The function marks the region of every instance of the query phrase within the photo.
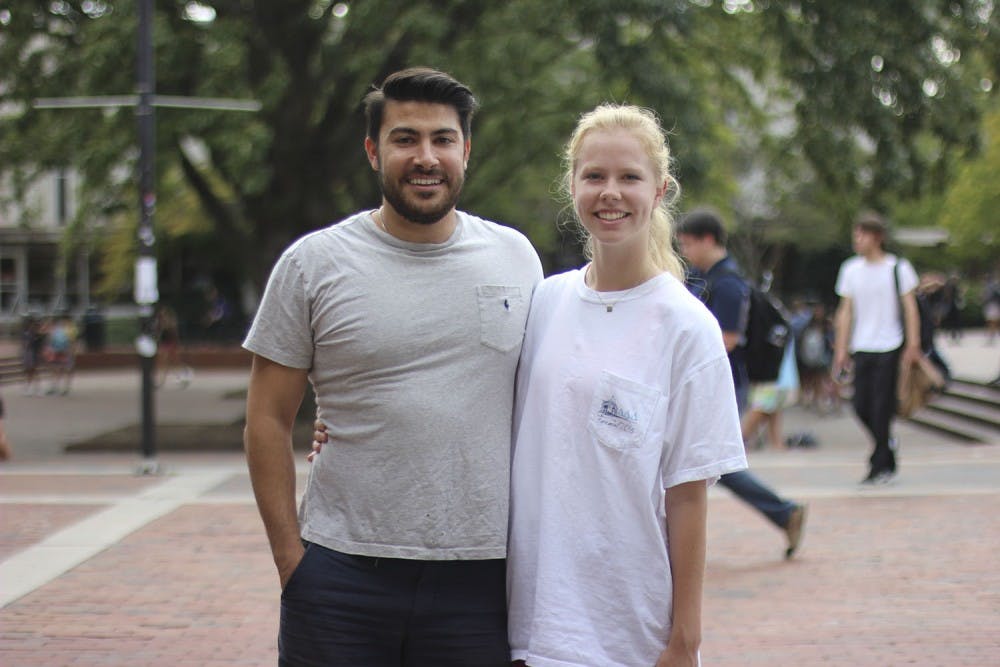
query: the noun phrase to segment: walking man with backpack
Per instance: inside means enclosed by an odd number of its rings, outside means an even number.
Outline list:
[[[720,219],[715,213],[707,210],[696,210],[683,217],[677,229],[681,253],[694,269],[689,276],[689,288],[703,301],[719,322],[729,359],[741,415],[746,407],[750,382],[747,360],[748,344],[747,328],[751,313],[751,296],[759,304],[761,294],[753,295],[750,286],[742,276],[739,267],[726,250],[726,234]],[[787,541],[785,557],[791,559],[800,544],[807,507],[779,496],[748,470],[722,475],[720,483],[763,515],[785,533]],[[772,380],[777,379],[778,369],[776,365]],[[766,338],[762,331],[754,338]],[[785,341],[783,337],[779,344],[783,351]],[[784,336],[788,335],[786,322]]]
[[[910,262],[885,251],[884,244],[887,228],[885,221],[875,213],[867,212],[858,217],[854,226],[852,240],[855,256],[848,259],[841,266],[835,289],[841,299],[835,317],[835,339],[832,372],[835,377],[845,376],[853,366],[854,384],[853,406],[858,417],[873,440],[873,450],[869,460],[869,471],[862,485],[888,484],[896,475],[896,442],[891,433],[891,423],[896,410],[896,390],[901,353],[906,363],[916,363],[921,357],[919,318],[915,294],[918,278]]]

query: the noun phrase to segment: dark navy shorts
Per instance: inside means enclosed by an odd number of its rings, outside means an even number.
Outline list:
[[[290,578],[282,594],[279,639],[279,667],[417,667],[440,666],[469,667],[509,667],[510,657],[507,639],[505,567],[504,560],[432,561],[377,558],[345,554],[308,542],[303,559]]]

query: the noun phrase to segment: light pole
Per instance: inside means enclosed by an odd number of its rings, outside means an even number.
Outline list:
[[[132,106],[136,108],[137,126],[140,152],[138,170],[140,217],[137,233],[138,249],[134,279],[134,299],[139,313],[139,334],[136,340],[141,372],[141,462],[138,469],[139,474],[157,474],[160,470],[156,457],[154,398],[154,375],[156,348],[154,311],[159,298],[155,245],[154,214],[156,202],[155,185],[155,107],[168,107],[237,111],[257,111],[262,107],[258,101],[168,96],[156,96],[155,91],[155,74],[153,40],[153,0],[138,0],[136,96],[46,98],[35,100],[34,108],[83,108]]]
[[[153,378],[156,350],[154,308],[159,299],[153,218],[156,201],[155,188],[155,112],[153,104],[155,89],[155,72],[153,52],[153,0],[140,0],[138,4],[137,57],[137,85],[138,103],[136,109],[140,152],[138,169],[140,217],[137,234],[139,243],[134,280],[134,297],[139,310],[139,336],[137,342],[141,371],[141,420],[142,428],[140,473],[147,474],[159,472],[156,457],[154,400],[154,385]]]

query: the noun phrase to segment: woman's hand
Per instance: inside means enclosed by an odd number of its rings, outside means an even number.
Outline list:
[[[699,657],[697,649],[689,650],[681,648],[674,643],[670,643],[660,655],[654,667],[699,667],[700,663]]]

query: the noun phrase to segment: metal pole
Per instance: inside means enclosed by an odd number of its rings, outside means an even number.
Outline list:
[[[153,217],[156,202],[155,187],[155,120],[153,100],[155,93],[155,76],[153,52],[153,0],[139,0],[138,7],[137,91],[138,95],[137,116],[140,149],[139,170],[140,219],[138,229],[138,258],[136,266],[136,300],[139,310],[139,337],[137,341],[142,377],[141,405],[142,427],[142,455],[144,460],[140,473],[157,473],[156,455],[153,376],[156,350],[153,312],[158,296],[156,287],[155,240]]]
[[[66,108],[115,108],[125,106],[136,106],[140,153],[138,169],[139,175],[140,222],[138,228],[139,247],[135,270],[135,300],[139,313],[139,334],[136,340],[142,379],[141,401],[142,433],[140,474],[155,474],[160,472],[156,459],[153,379],[156,353],[155,308],[158,301],[158,288],[153,217],[156,203],[155,186],[155,120],[154,111],[156,106],[235,111],[259,111],[262,105],[259,101],[218,98],[159,96],[155,95],[155,79],[153,37],[154,0],[138,0],[137,55],[137,95],[37,98],[33,107],[45,109]],[[18,262],[18,293],[15,303],[27,301],[26,262]]]

